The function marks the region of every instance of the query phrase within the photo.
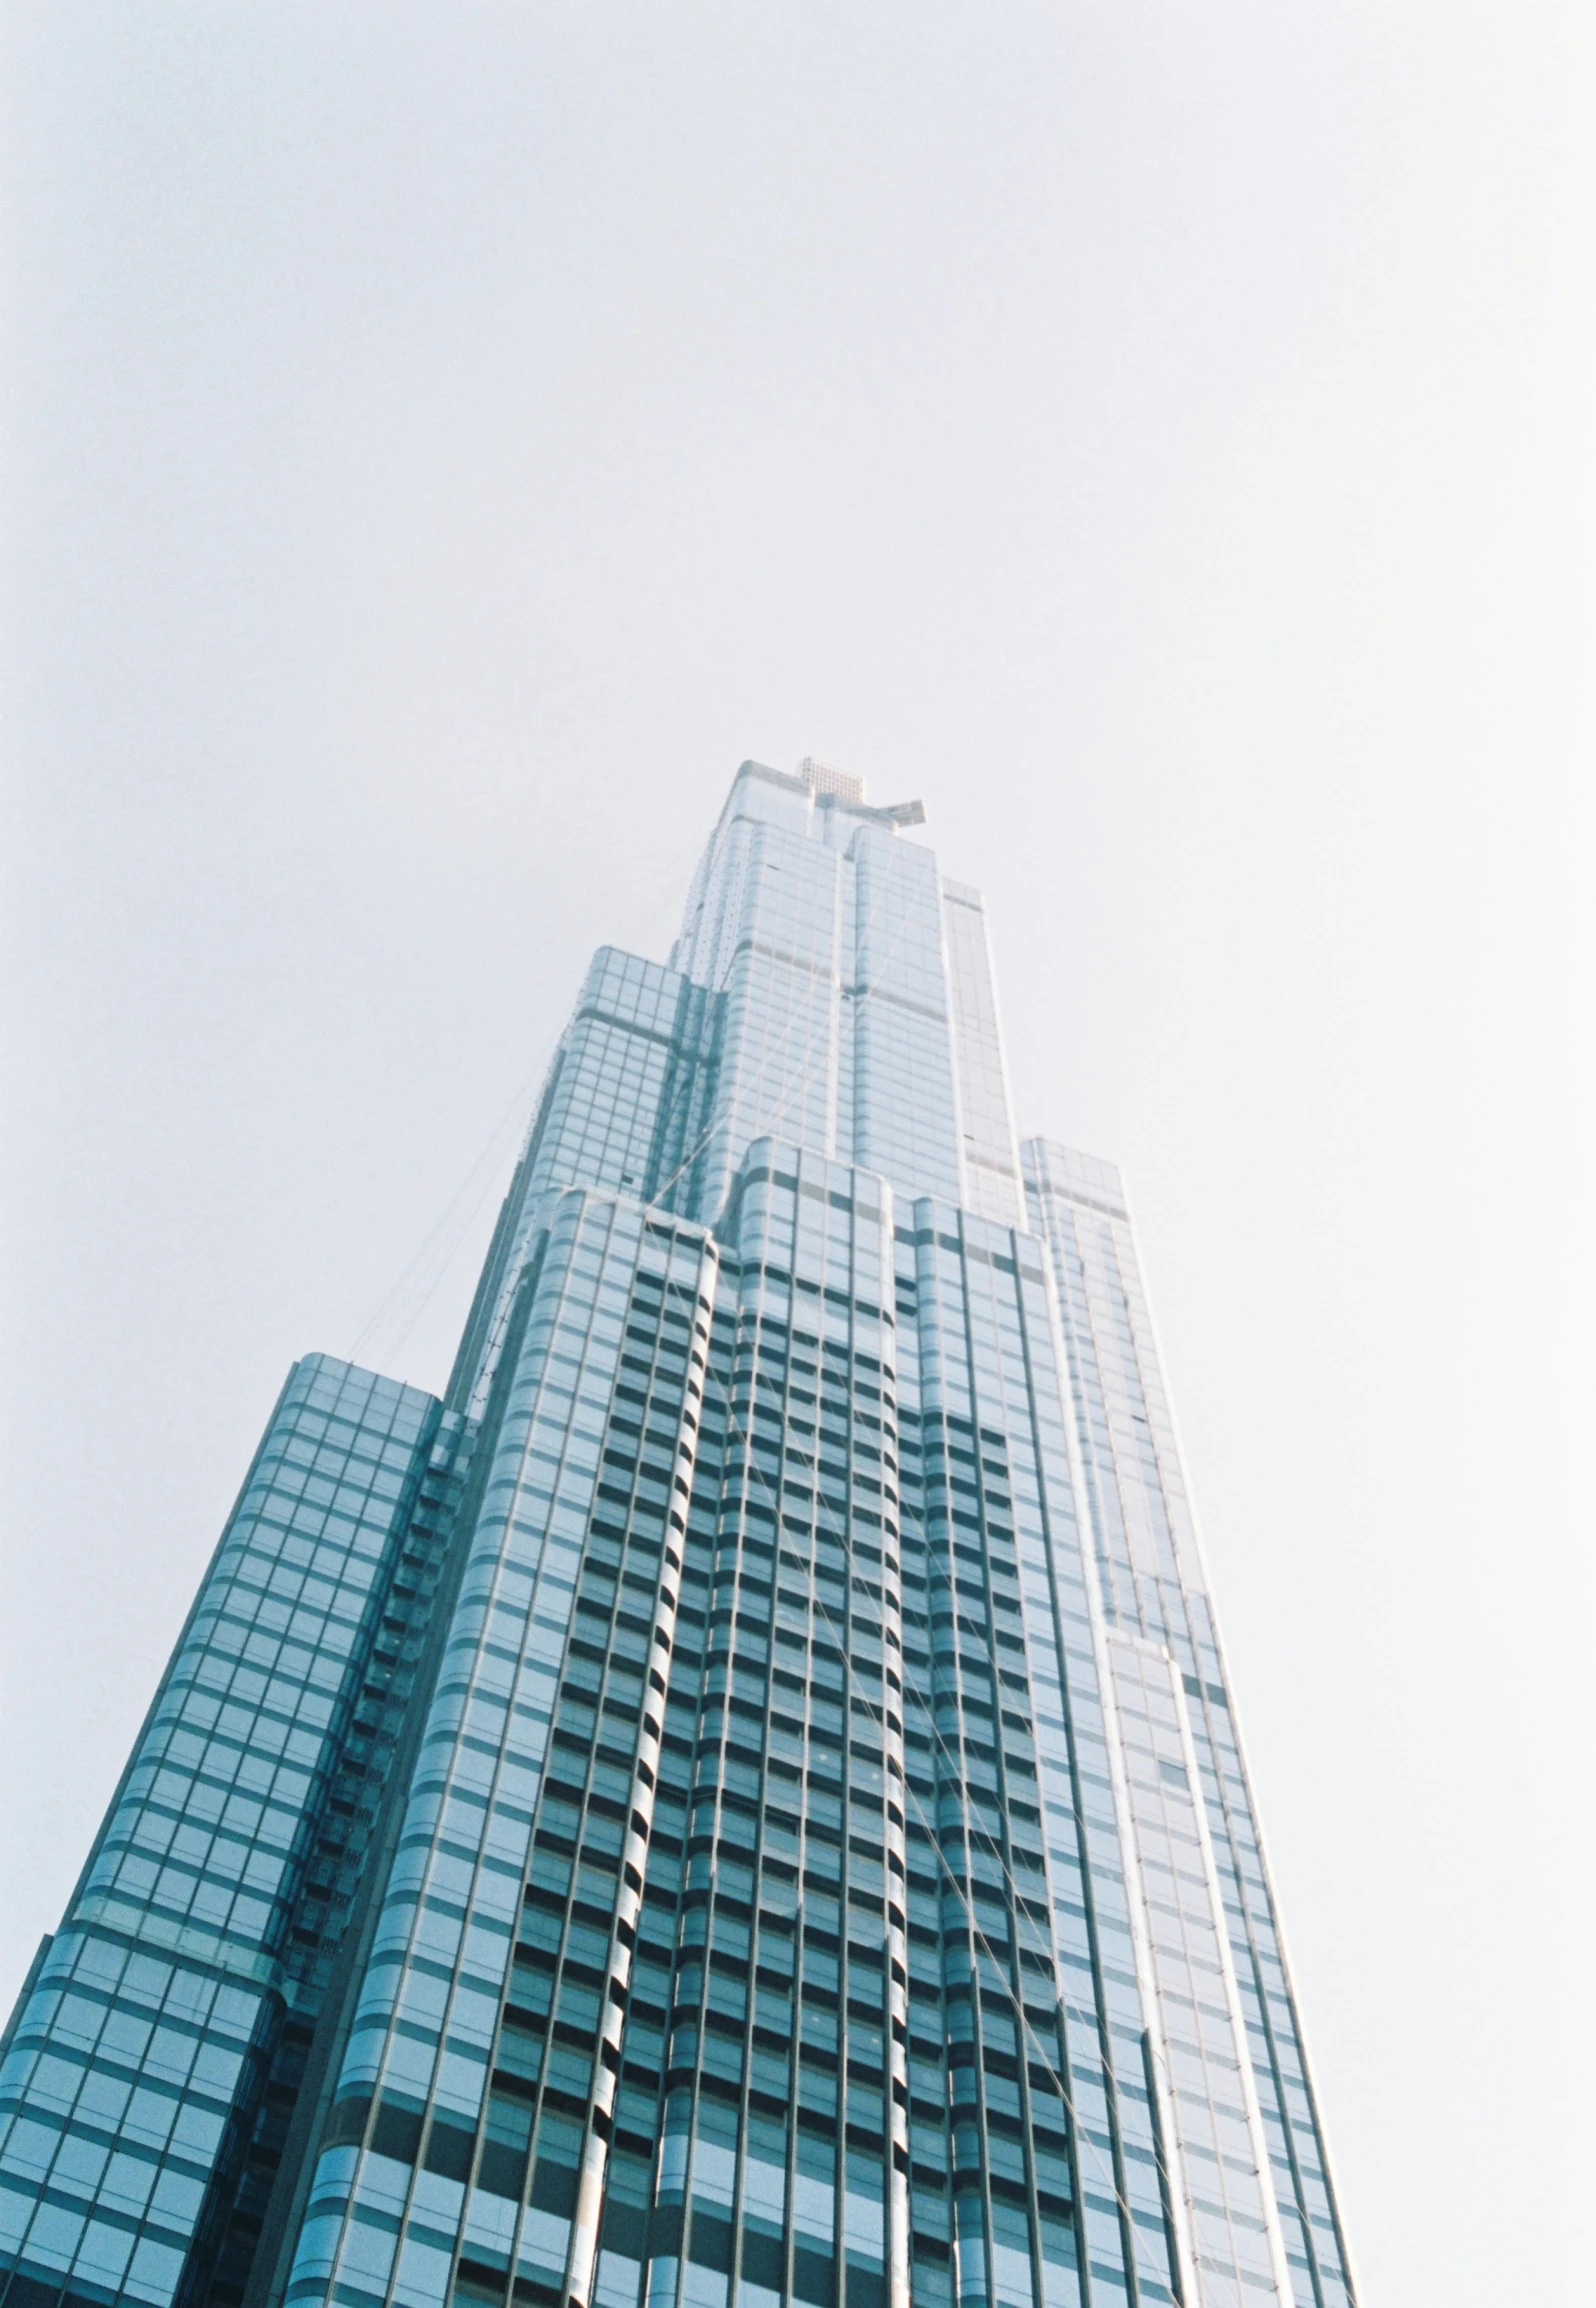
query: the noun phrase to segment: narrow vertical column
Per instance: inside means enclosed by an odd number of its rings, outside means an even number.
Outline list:
[[[697,1281],[698,1299],[674,1461],[673,1491],[653,1608],[644,1696],[632,1769],[629,1812],[623,1845],[618,1896],[607,1956],[605,2000],[581,2162],[564,2291],[573,2308],[589,2308],[596,2271],[605,2180],[621,2064],[621,2047],[654,1808],[670,1658],[674,1644],[688,1501],[695,1467],[698,1408],[702,1403],[711,1317],[704,1309],[713,1305],[718,1259],[713,1243],[705,1239]]]
[[[908,2102],[909,2098],[906,1784],[903,1720],[903,1617],[900,1510],[895,1474],[899,1455],[895,1339],[893,1325],[871,1319],[871,1343],[880,1345],[881,1616],[883,1678],[881,1695],[884,1915],[883,2023],[887,2154],[884,2255],[888,2308],[909,2308],[911,2289]],[[882,1305],[893,1269],[892,1193],[884,1180],[868,1180],[869,1201],[861,1207],[863,1179],[852,1175],[853,1291],[869,1307]]]
[[[887,2252],[889,2308],[909,2308],[911,2263],[908,2107],[908,1953],[906,1919],[907,1840],[903,1809],[905,1776],[901,1689],[892,1689],[898,1679],[892,1672],[884,1713],[886,1862],[886,2056],[890,2150]],[[890,1557],[883,1582],[883,1622],[887,1645],[902,1657],[901,1571]],[[896,1423],[883,1422],[896,1454]]]
[[[1123,1781],[1116,1791],[1127,1808],[1125,1843],[1127,1899],[1142,1906],[1138,1954],[1150,1967],[1155,2060],[1186,2076],[1202,2076],[1203,2092],[1172,2097],[1171,2178],[1183,2198],[1195,2272],[1194,2301],[1200,2304],[1233,2299],[1239,2291],[1292,2308],[1290,2271],[1270,2180],[1269,2154],[1230,1949],[1224,1905],[1205,1816],[1200,1773],[1178,1669],[1164,1648],[1113,1629],[1105,1637],[1114,1685]]]

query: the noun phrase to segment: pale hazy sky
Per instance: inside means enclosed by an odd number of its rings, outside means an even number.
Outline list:
[[[1590,2270],[1593,1319],[1593,745],[1596,13],[1558,4],[869,5],[11,4],[3,10],[7,1171],[6,1706],[0,1785],[0,2004],[59,1911],[289,1360],[320,1347],[437,1385],[539,1070],[599,941],[663,957],[696,855],[738,760],[836,759],[888,800],[920,795],[946,869],[989,893],[1019,1121],[1122,1161],[1139,1215],[1366,2308],[1587,2308]]]

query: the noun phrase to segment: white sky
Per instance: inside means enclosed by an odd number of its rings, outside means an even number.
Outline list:
[[[600,940],[664,956],[694,858],[738,760],[820,753],[925,806],[945,867],[989,893],[1019,1119],[1126,1165],[1181,1414],[1366,2308],[1572,2308],[1589,2300],[1592,1500],[1592,789],[1596,347],[1593,17],[1555,4],[706,6],[13,4],[3,18],[8,955],[6,1638],[0,2003],[60,1909],[290,1358],[318,1346],[438,1383],[538,1070]],[[468,1178],[413,1287],[395,1288]]]

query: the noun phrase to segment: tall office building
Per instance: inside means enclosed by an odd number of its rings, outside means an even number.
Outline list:
[[[443,1399],[317,1354],[292,1369],[59,1931],[43,1948],[6,2035],[0,2081],[0,2302],[4,2308],[498,2305],[681,2308],[1351,2308],[1349,2273],[1213,1614],[1123,1194],[1111,1166],[1013,1131],[980,895],[939,875],[915,806],[868,807],[859,782],[809,761],[793,776],[745,763],[709,843],[669,966],[600,951],[544,1086]]]

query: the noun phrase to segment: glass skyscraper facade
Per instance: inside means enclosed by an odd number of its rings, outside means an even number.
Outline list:
[[[871,808],[858,782],[810,761],[793,776],[745,763],[710,841],[668,966],[601,950],[550,1069],[442,1399],[318,1354],[292,1370],[59,1930],[43,1947],[5,2035],[0,2073],[0,2308],[368,2308],[517,2303],[585,2308],[1350,2308],[1352,2285],[1230,1693],[1120,1180],[1110,1165],[1014,1132],[980,895],[940,876],[914,806]]]

